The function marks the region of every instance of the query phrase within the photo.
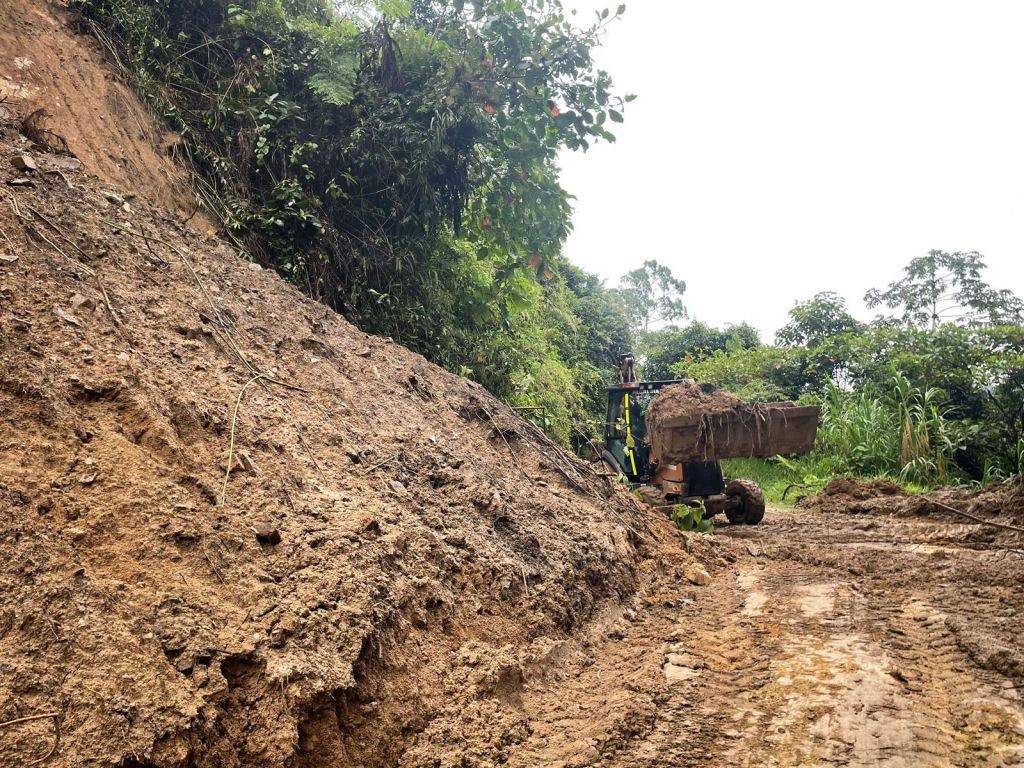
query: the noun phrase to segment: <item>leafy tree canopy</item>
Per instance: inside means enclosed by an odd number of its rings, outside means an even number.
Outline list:
[[[966,325],[1017,323],[1024,321],[1024,303],[1010,291],[993,289],[980,277],[986,266],[979,252],[947,252],[932,250],[927,255],[913,259],[904,269],[906,277],[891,283],[885,291],[874,289],[867,292],[864,299],[869,308],[884,306],[897,312],[896,316],[880,317],[877,325],[891,325],[894,320],[908,327],[924,327],[937,328],[941,323],[951,322]]]
[[[651,325],[659,325],[677,322],[686,318],[687,313],[682,301],[682,297],[686,289],[685,282],[675,277],[670,268],[661,264],[655,260],[646,260],[643,266],[629,272],[623,276],[620,282],[619,292],[630,320],[636,332],[648,331]]]
[[[846,333],[861,333],[865,328],[864,324],[855,319],[847,310],[845,299],[833,292],[820,292],[808,301],[798,303],[789,311],[790,321],[775,334],[777,343],[784,346],[817,346],[826,339]]]
[[[644,336],[637,354],[641,360],[644,379],[663,380],[686,374],[688,365],[702,361],[718,351],[724,352],[752,348],[761,344],[757,330],[748,324],[728,325],[721,329],[713,327],[697,320],[681,328],[674,326],[648,332]]]

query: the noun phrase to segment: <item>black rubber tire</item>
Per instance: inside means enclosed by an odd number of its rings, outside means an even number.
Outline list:
[[[726,512],[727,518],[731,524],[738,524],[757,525],[762,521],[765,511],[765,503],[762,489],[755,483],[748,480],[737,479],[730,481],[725,490],[726,497],[740,497],[743,506],[736,510]]]

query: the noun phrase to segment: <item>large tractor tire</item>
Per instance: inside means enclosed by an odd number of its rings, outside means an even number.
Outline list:
[[[739,479],[730,481],[725,490],[726,497],[738,497],[742,505],[736,509],[725,511],[730,524],[738,524],[757,525],[762,521],[765,510],[765,503],[763,493],[760,487],[752,481]]]

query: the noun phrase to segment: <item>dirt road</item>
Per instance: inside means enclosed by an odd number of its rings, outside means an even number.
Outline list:
[[[720,562],[708,587],[682,586],[673,578],[661,579],[634,611],[606,617],[562,669],[528,685],[520,705],[530,719],[529,738],[512,753],[511,765],[704,766],[1024,766],[1024,673],[1020,652],[1023,558],[1001,546],[960,544],[977,528],[925,518],[898,519],[771,510],[760,528],[720,526],[714,539]]]

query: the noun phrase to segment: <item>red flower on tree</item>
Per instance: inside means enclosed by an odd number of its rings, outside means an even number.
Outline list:
[[[486,113],[491,114],[495,112],[495,107],[492,101],[488,100],[485,104],[483,108]]]

